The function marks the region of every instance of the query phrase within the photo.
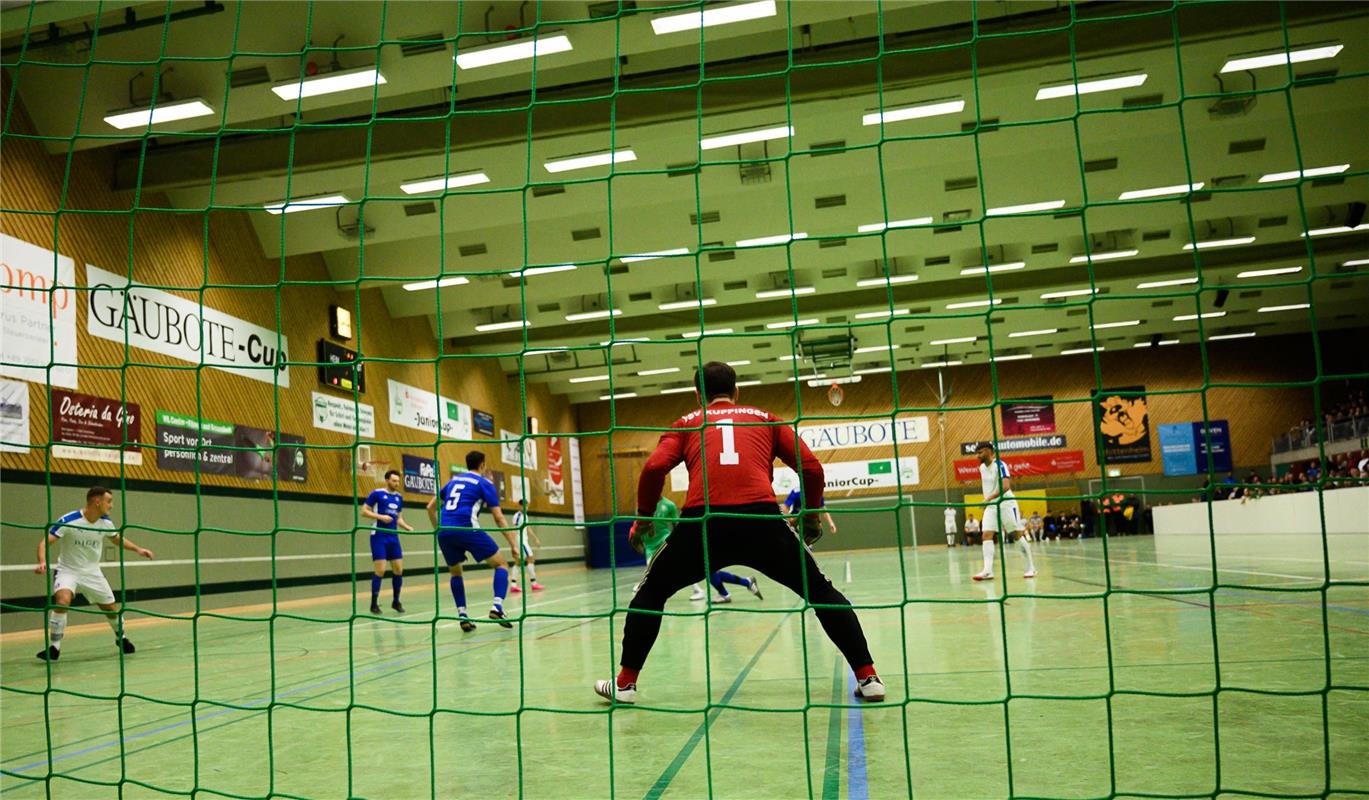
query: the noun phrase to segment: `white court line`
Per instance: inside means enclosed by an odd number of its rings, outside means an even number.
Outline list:
[[[160,567],[173,566],[246,563],[278,561],[342,559],[351,559],[352,553],[327,553],[274,556],[157,560],[129,559],[121,563],[127,568],[138,567]],[[0,565],[0,572],[32,571],[33,564],[24,565]],[[535,550],[574,550],[583,551],[583,545],[543,546]],[[431,550],[405,552],[404,558],[436,554]],[[371,561],[364,552],[358,551],[357,563],[370,565]],[[121,561],[107,561],[100,564],[101,568],[115,568],[120,566]]]
[[[1096,557],[1058,553],[1050,553],[1051,556],[1084,560],[1099,561],[1145,566],[1164,567],[1200,571],[1209,573],[1213,571],[1211,567],[1171,564],[1163,562],[1145,562],[1115,559],[1105,559]],[[1289,578],[1300,582],[1319,581],[1323,579],[1316,576],[1298,575],[1237,569],[1228,567],[1219,567],[1217,571],[1234,572],[1244,574],[1272,577]],[[1365,578],[1348,578],[1347,580],[1362,580]]]

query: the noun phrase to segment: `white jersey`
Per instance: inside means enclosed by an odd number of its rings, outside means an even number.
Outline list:
[[[978,532],[980,528],[979,522],[975,518],[971,517],[966,520],[965,529],[968,532]]]
[[[952,508],[948,508],[944,510],[945,526],[945,531],[948,533],[953,533],[957,530],[956,511]]]
[[[1010,473],[1005,463],[999,459],[995,459],[988,464],[981,464],[979,468],[981,478],[983,495],[987,502],[991,496],[999,495],[1002,499],[1007,500],[1014,498],[1012,490],[1002,491],[1003,479],[1010,478]]]
[[[525,521],[525,514],[522,510],[514,513],[512,520],[512,527],[517,530],[520,530],[520,534]]]
[[[56,565],[59,569],[80,572],[98,571],[104,545],[106,539],[117,535],[118,531],[110,518],[105,516],[92,523],[83,517],[82,511],[76,510],[61,517],[49,530],[49,534],[60,539]]]

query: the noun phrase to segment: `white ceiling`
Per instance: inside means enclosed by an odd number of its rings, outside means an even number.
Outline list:
[[[94,53],[100,60],[175,61],[164,82],[177,98],[204,97],[218,115],[159,127],[144,154],[139,136],[118,135],[99,118],[129,105],[128,78],[152,65],[84,65],[81,44],[33,49],[11,76],[49,149],[122,147],[116,185],[166,192],[175,208],[246,207],[267,256],[322,253],[333,279],[382,293],[392,316],[428,316],[436,334],[467,353],[590,346],[573,352],[502,358],[505,368],[580,400],[595,400],[608,384],[568,381],[605,373],[609,321],[567,323],[566,314],[615,306],[612,337],[654,339],[612,349],[616,388],[645,395],[680,384],[700,358],[744,361],[742,379],[792,380],[791,333],[765,324],[817,319],[795,333],[801,339],[853,336],[857,347],[897,344],[897,351],[861,354],[828,376],[891,363],[901,370],[944,359],[984,362],[992,352],[1047,357],[1088,343],[1090,322],[1141,320],[1139,325],[1098,330],[1098,343],[1112,351],[1158,336],[1195,343],[1198,322],[1173,317],[1213,309],[1218,288],[1228,288],[1223,317],[1203,319],[1203,335],[1253,331],[1259,336],[1367,324],[1368,266],[1341,266],[1369,256],[1369,231],[1305,238],[1303,230],[1343,225],[1351,203],[1368,201],[1369,11],[1357,4],[1288,4],[1290,44],[1344,43],[1337,58],[1294,66],[1299,77],[1335,70],[1338,79],[1288,86],[1284,68],[1225,75],[1225,96],[1215,74],[1228,57],[1284,47],[1276,3],[1182,7],[1092,3],[1061,9],[1050,3],[782,3],[778,17],[689,33],[655,36],[645,12],[591,21],[585,2],[526,6],[572,38],[573,52],[484,70],[454,70],[452,40],[485,42],[471,31],[517,25],[519,4],[225,3],[223,11],[98,38]],[[339,34],[343,68],[379,63],[385,86],[307,100],[297,120],[265,83],[226,88],[225,71],[265,66],[273,82],[296,76],[308,41],[327,49]],[[1037,102],[1038,87],[1071,80],[1071,50],[1080,76],[1147,73],[1141,87]],[[963,113],[877,126],[860,124],[871,110],[958,97],[967,101]],[[480,169],[491,183],[424,200],[399,192],[403,181]],[[789,124],[793,141],[699,152],[700,135]],[[632,163],[552,175],[543,160],[631,146]],[[340,192],[362,205],[276,216],[259,209],[288,195],[295,198]],[[1124,190],[1204,182],[1195,200],[1117,201]],[[1047,200],[1065,200],[1064,213],[985,219],[985,208]],[[1266,173],[1343,164],[1350,169],[1329,180],[1259,184]],[[404,57],[394,39],[432,33],[448,40],[436,51]],[[919,280],[891,288],[856,286],[885,265]],[[470,283],[434,291],[405,291],[399,284],[438,276],[465,275]],[[794,232],[808,237],[785,245],[734,250],[737,240]],[[923,217],[934,224],[858,235],[861,224]],[[688,256],[622,265],[619,255],[688,247]],[[986,278],[960,272],[986,262],[1025,262],[1027,268]],[[1186,242],[1254,235],[1251,245],[1191,252]],[[474,325],[512,318],[529,320],[527,332],[477,333]],[[792,300],[758,300],[755,293],[789,284],[817,289]],[[660,311],[659,304],[703,295],[718,302],[702,311]],[[707,338],[702,349],[679,335],[700,325],[747,335]],[[1136,249],[1129,259],[1070,265],[1072,255]],[[1297,265],[1300,273],[1260,279],[1236,278],[1244,270]],[[1098,295],[1046,302],[1041,294],[1090,285]],[[567,264],[575,271],[511,278],[523,266]],[[1202,284],[1138,290],[1138,283],[1201,276]],[[5,63],[14,63],[15,10],[6,10]],[[947,309],[947,305],[989,297],[1003,301],[993,309]],[[1242,113],[1213,114],[1213,104],[1254,100]],[[133,5],[134,18],[167,13],[166,5]],[[1308,302],[1314,309],[1261,313],[1258,308]],[[889,323],[856,314],[907,308]],[[989,14],[972,44],[970,13]],[[971,337],[977,342],[933,347],[931,340]],[[1056,334],[1010,338],[1012,332],[1051,328]],[[830,142],[844,142],[835,155],[813,153]],[[693,225],[699,212],[716,212],[718,221]],[[636,371],[675,368],[681,372],[637,377]],[[204,6],[173,2],[172,13]]]

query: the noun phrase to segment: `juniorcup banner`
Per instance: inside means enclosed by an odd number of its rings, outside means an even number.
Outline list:
[[[288,339],[284,335],[173,294],[132,283],[124,277],[88,264],[86,268],[89,297],[87,325],[91,335],[195,364],[201,364],[273,385],[289,388]]]
[[[430,433],[438,433],[440,423],[441,437],[445,439],[470,440],[472,436],[472,411],[470,406],[413,386],[388,379],[389,417],[391,423]]]
[[[805,425],[799,427],[798,434],[811,450],[818,451],[855,448],[903,445],[930,442],[928,417],[905,417],[894,420],[880,419]]]
[[[843,462],[824,463],[824,492],[847,491],[865,489],[915,486],[919,481],[918,459],[914,457],[903,457],[898,459],[891,458]],[[796,471],[787,467],[781,467],[775,470],[771,486],[777,495],[783,495],[802,485]]]
[[[3,303],[0,307],[0,363],[0,373],[27,381],[72,389],[77,388],[77,366],[76,310],[74,260],[0,233],[0,263],[3,267]]]

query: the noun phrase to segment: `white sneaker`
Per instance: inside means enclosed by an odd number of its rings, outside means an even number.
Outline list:
[[[883,702],[885,699],[885,686],[877,675],[873,675],[859,682],[855,692],[856,698],[864,702]]]
[[[701,601],[705,599],[707,595],[704,591],[696,587],[692,594],[690,595],[689,599],[692,601]]]
[[[986,581],[992,581],[994,577],[993,573],[987,569],[972,576],[972,579],[977,582]]]
[[[718,598],[714,600],[714,604],[727,604],[732,602],[732,599],[731,595],[727,595]]]
[[[595,693],[611,702],[619,704],[634,704],[637,691],[635,682],[624,688],[617,688],[615,679],[596,681],[594,687]]]
[[[1030,579],[1036,577],[1036,573],[1034,569],[1029,569],[1023,574],[1023,578]]]
[[[753,575],[749,580],[747,587],[752,594],[756,596],[757,599],[763,600],[763,596],[759,587],[758,579]]]

